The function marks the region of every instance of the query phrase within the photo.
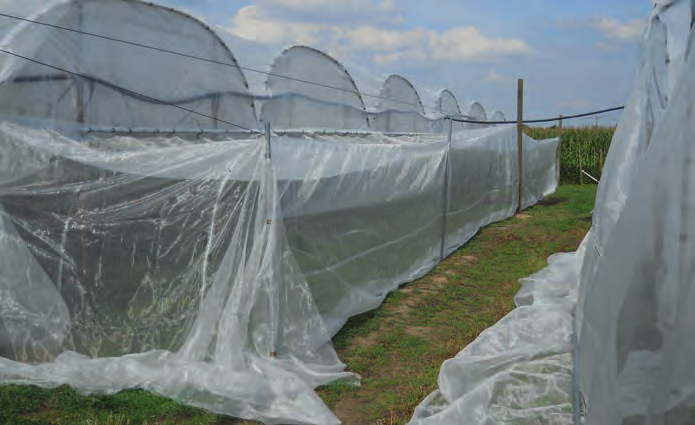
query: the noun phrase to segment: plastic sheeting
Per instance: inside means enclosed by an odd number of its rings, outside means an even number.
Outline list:
[[[49,67],[3,53],[0,79],[6,83],[0,94],[0,114],[51,120],[54,127],[75,122],[93,127],[158,128],[164,130],[239,129],[215,119],[224,119],[245,128],[257,128],[257,122],[253,104],[244,76],[238,68],[203,61],[185,60],[180,56],[22,21],[8,32],[2,43],[3,49],[46,63]],[[236,61],[226,46],[211,30],[189,16],[171,9],[136,1],[106,1],[93,0],[78,2],[60,1],[31,17],[46,23],[203,57],[236,66]],[[180,109],[165,105],[159,101],[176,104]],[[208,118],[190,112],[194,111],[212,117]],[[61,72],[59,68],[73,73]]]
[[[579,358],[581,397],[585,405],[587,423],[654,424],[692,422],[695,403],[692,392],[695,379],[686,363],[695,353],[690,341],[695,322],[687,307],[692,301],[693,280],[688,271],[692,262],[692,214],[689,208],[693,194],[689,187],[693,129],[689,115],[693,105],[692,17],[694,9],[690,1],[656,1],[646,34],[643,60],[631,108],[627,111],[619,145],[623,154],[609,154],[606,165],[611,167],[610,183],[599,189],[597,204],[601,209],[594,222],[594,227],[586,242],[586,253],[581,271],[577,322],[580,333]]]
[[[656,1],[644,35],[642,58],[631,95],[611,145],[597,196],[592,228],[576,253],[554,255],[546,269],[526,279],[515,299],[518,307],[441,368],[438,391],[427,398],[416,410],[411,424],[432,424],[573,423],[577,420],[587,424],[691,424],[695,409],[694,378],[690,361],[695,354],[691,341],[695,319],[687,306],[692,303],[692,258],[691,167],[693,128],[691,114],[695,85],[690,70],[695,68],[691,52],[693,6],[688,0]]]
[[[452,92],[448,90],[441,90],[438,97],[436,104],[436,112],[442,115],[447,116],[457,115],[461,113],[460,107],[456,98]]]
[[[444,139],[388,138],[378,135],[347,138],[325,137],[274,137],[272,163],[266,159],[263,139],[190,143],[179,140],[148,140],[117,136],[80,143],[49,132],[5,123],[0,126],[3,157],[18,164],[1,175],[3,266],[0,270],[0,283],[3,289],[0,381],[52,385],[68,383],[86,391],[115,391],[137,385],[217,412],[283,423],[336,423],[310,388],[346,376],[329,340],[349,316],[378,306],[388,292],[428,271],[440,260],[447,143]],[[495,128],[454,134],[449,158],[451,174],[445,253],[457,248],[481,226],[513,214],[516,207],[514,128]],[[543,193],[554,190],[554,151],[534,165],[552,180],[543,182]],[[558,143],[526,141],[530,153]]]
[[[406,79],[398,75],[391,75],[385,81],[379,93],[378,111],[372,118],[372,128],[377,131],[400,133],[424,133],[431,132],[431,122],[424,115],[424,109],[420,96],[414,86]]]
[[[255,132],[238,132],[215,116],[255,128],[253,104],[239,69],[45,27],[30,27],[25,22],[11,29],[3,47],[65,71],[2,55],[0,94],[0,383],[36,384],[47,387],[68,384],[86,392],[114,392],[138,386],[219,413],[272,423],[325,425],[339,422],[312,389],[338,379],[357,380],[338,359],[330,339],[349,316],[377,307],[391,290],[420,276],[487,224],[513,215],[518,203],[515,127],[468,130],[454,125],[451,139],[442,134],[391,137],[381,133],[356,132],[341,136],[322,131],[274,132],[269,140]],[[209,55],[226,63],[234,58],[207,27],[181,13],[137,1],[85,0],[71,3],[59,2],[39,14],[41,20],[127,39],[199,55]],[[528,205],[556,188],[556,141],[524,139],[526,189],[520,203]]]
[[[3,73],[13,75],[12,88],[4,90],[7,99],[22,103],[21,107],[0,107],[0,114],[15,114],[29,118],[52,119],[54,127],[71,124],[73,120],[98,129],[123,128],[168,131],[233,130],[258,128],[258,121],[269,122],[277,129],[291,129],[376,130],[398,133],[445,132],[440,112],[426,117],[420,97],[413,85],[402,77],[392,76],[380,87],[379,108],[367,110],[360,89],[344,66],[326,54],[307,46],[288,47],[272,63],[261,47],[251,46],[226,33],[226,38],[251,56],[251,66],[242,68],[218,35],[204,24],[181,12],[140,1],[104,0],[44,2],[9,0],[6,12],[49,24],[94,34],[109,38],[105,39],[4,17],[0,17],[0,33],[5,35],[4,48],[10,48],[19,55],[39,59],[51,67],[4,55]],[[452,94],[444,89],[446,109],[458,114],[458,106]],[[203,58],[207,61],[183,60],[182,56],[146,48],[142,45]],[[247,75],[254,81],[254,91],[248,88]],[[116,43],[114,39],[138,44]],[[171,76],[157,79],[149,75]],[[175,104],[179,108],[172,108],[164,104]],[[377,89],[366,91],[376,95]],[[108,104],[107,110],[98,110]]]
[[[274,62],[267,80],[267,87],[270,97],[263,105],[260,121],[272,123],[274,128],[296,129],[301,128],[325,128],[359,130],[369,130],[369,122],[364,103],[356,84],[346,69],[331,57],[315,49],[304,46],[295,46],[283,52]]]

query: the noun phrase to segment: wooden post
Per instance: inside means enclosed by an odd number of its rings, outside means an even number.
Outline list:
[[[518,160],[518,197],[519,195],[517,212],[519,213],[522,211],[523,193],[523,95],[524,79],[518,79],[517,96],[517,138]]]
[[[270,159],[272,158],[272,154],[271,135],[271,127],[270,122],[266,122],[265,125],[265,135],[266,147],[265,158]]]
[[[579,169],[580,185],[583,184],[583,180],[582,165],[582,160],[581,151],[578,151]]]
[[[558,137],[559,141],[556,156],[557,154],[556,163],[556,177],[558,186],[559,186],[561,177],[561,154],[562,142],[563,122],[563,118],[562,113],[559,118],[558,131]]]
[[[440,252],[440,261],[444,260],[446,246],[447,224],[447,218],[449,203],[449,180],[450,156],[452,140],[453,124],[453,119],[449,119],[448,138],[447,150],[445,154],[445,168],[443,190],[442,230]]]

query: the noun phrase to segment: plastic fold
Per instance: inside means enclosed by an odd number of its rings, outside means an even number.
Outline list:
[[[279,97],[260,99],[249,93],[244,75],[236,65],[235,58],[211,29],[182,12],[134,0],[57,1],[32,17],[44,22],[162,48],[158,51],[23,21],[5,32],[2,47],[23,57],[0,54],[0,383],[29,384],[50,387],[66,384],[85,392],[112,392],[138,387],[222,414],[277,424],[335,424],[339,421],[314,392],[315,388],[341,379],[358,385],[359,377],[345,370],[330,340],[350,316],[378,307],[390,291],[423,275],[487,224],[513,215],[519,204],[516,128],[508,126],[471,129],[454,124],[452,130],[396,136],[367,130],[359,94],[352,93],[323,111],[309,98],[326,96],[322,89],[296,96],[298,89],[285,81],[268,81]],[[555,190],[557,140],[538,141],[524,138],[524,207]],[[344,68],[311,49],[298,48],[280,58],[274,66],[281,72],[316,66],[327,83],[355,87]],[[268,118],[282,122],[267,135],[258,131],[257,105]],[[297,131],[286,131],[297,121],[304,127]],[[449,121],[437,124],[448,130]],[[307,116],[319,110],[326,115]]]
[[[548,268],[522,280],[524,285],[514,299],[518,307],[441,367],[438,390],[419,405],[410,423],[419,425],[540,423],[604,425],[691,424],[695,407],[695,377],[689,364],[695,353],[691,339],[695,325],[692,309],[693,263],[692,163],[694,129],[691,115],[695,93],[692,50],[693,4],[686,0],[656,1],[646,26],[634,86],[611,145],[596,198],[592,227],[576,252],[550,256]]]

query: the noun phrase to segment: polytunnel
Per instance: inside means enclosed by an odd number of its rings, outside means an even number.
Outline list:
[[[460,115],[461,113],[460,107],[456,98],[452,92],[447,89],[444,89],[439,92],[436,103],[434,106],[435,114],[441,117]],[[446,121],[440,118],[438,121],[432,123],[432,128],[437,132],[444,132],[448,130],[448,125]]]
[[[692,337],[695,326],[693,311],[694,216],[692,209],[692,164],[695,129],[691,115],[695,96],[693,37],[693,3],[686,0],[655,1],[642,38],[642,53],[632,90],[612,141],[595,202],[591,229],[575,253],[558,253],[549,258],[548,267],[522,281],[524,285],[514,299],[518,307],[440,367],[439,387],[417,407],[410,425],[428,425],[528,423],[579,424],[691,424],[695,410],[695,375],[691,364],[695,351]]]
[[[295,46],[282,52],[271,67],[266,86],[270,97],[262,104],[261,121],[269,123],[275,128],[292,129],[308,128],[346,130],[369,130],[369,123],[363,99],[354,81],[347,70],[336,60],[322,52],[307,46]]]
[[[244,76],[231,52],[209,27],[181,12],[142,2],[106,1],[87,1],[83,2],[57,2],[34,17],[42,22],[83,32],[98,33],[102,38],[88,37],[80,33],[22,22],[7,32],[3,45],[18,56],[4,56],[2,75],[5,84],[0,101],[0,114],[20,116],[23,121],[50,120],[53,127],[69,126],[76,123],[98,130],[110,130],[114,128],[195,131],[202,129],[225,129],[256,128],[256,115]],[[224,66],[202,61],[183,61],[181,57],[164,52],[111,41],[107,37],[147,44],[156,44],[159,49],[176,51],[184,55],[203,55],[210,60],[229,64]],[[166,28],[177,28],[165,40],[162,35]],[[29,61],[19,56],[40,59],[44,64]],[[233,121],[235,125],[223,123],[222,117]],[[100,14],[107,14],[110,18],[96,18]]]
[[[517,142],[514,128],[507,126],[424,135],[390,136],[382,132],[328,133],[315,131],[258,133],[253,98],[232,55],[211,29],[185,13],[136,0],[79,0],[55,2],[33,18],[52,27],[25,21],[10,29],[1,43],[0,84],[0,270],[0,384],[70,385],[84,392],[112,392],[138,387],[222,414],[277,424],[334,424],[340,422],[313,391],[315,387],[341,379],[356,383],[359,377],[346,371],[330,340],[350,316],[378,307],[390,291],[423,275],[487,224],[513,215],[519,205],[530,205],[555,189],[557,140],[541,141],[523,138],[525,188],[519,200]],[[294,69],[316,65],[337,71],[332,83],[350,86],[346,71],[308,49],[305,66],[295,57],[282,66]],[[412,101],[418,92],[401,82],[387,96]],[[335,101],[360,106],[355,93]],[[344,123],[344,117],[328,117],[317,124]],[[268,84],[275,91],[289,86],[278,81]],[[416,101],[414,114],[423,112]]]
[[[436,106],[436,110],[439,114],[447,116],[456,115],[461,113],[460,107],[456,98],[452,92],[446,89],[440,91]]]
[[[495,122],[506,121],[506,119],[505,115],[501,111],[497,110],[495,111],[494,111],[490,120],[491,121]]]
[[[487,114],[483,105],[479,101],[475,101],[470,104],[469,110],[467,114],[470,119],[474,121],[488,121]],[[472,124],[468,124],[470,128],[481,128],[485,126],[485,124],[474,124],[470,123]]]
[[[431,131],[430,121],[424,116],[424,107],[417,91],[410,81],[399,75],[391,75],[385,81],[379,93],[379,104],[377,112],[373,117],[372,128],[378,131],[394,133],[426,133]]]

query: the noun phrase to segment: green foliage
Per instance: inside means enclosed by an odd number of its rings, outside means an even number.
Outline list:
[[[561,139],[561,174],[560,179],[563,184],[596,183],[585,175],[580,177],[581,168],[594,177],[600,180],[602,172],[602,165],[606,158],[615,129],[614,127],[593,127],[571,127],[563,129]],[[559,131],[558,127],[539,128],[525,127],[525,133],[536,140],[558,137]]]

